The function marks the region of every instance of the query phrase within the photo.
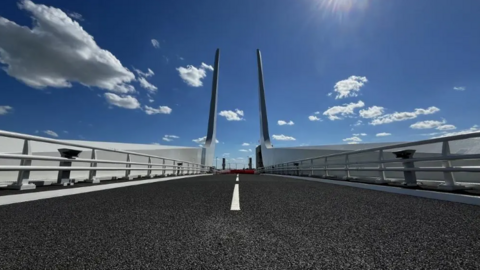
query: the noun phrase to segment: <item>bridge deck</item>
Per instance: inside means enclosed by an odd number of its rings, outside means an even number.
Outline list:
[[[479,269],[480,265],[477,253],[480,249],[480,208],[476,206],[342,186],[271,176],[240,175],[239,186],[241,211],[230,211],[236,175],[217,175],[156,183],[22,203],[0,206],[0,265],[5,269],[207,269],[265,269],[269,268],[292,269],[306,268],[343,269]]]

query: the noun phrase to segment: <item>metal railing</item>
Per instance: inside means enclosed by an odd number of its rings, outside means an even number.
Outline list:
[[[480,181],[465,181],[461,184],[457,183],[454,173],[476,173],[480,172],[480,154],[450,154],[450,142],[476,138],[475,140],[480,139],[480,132],[459,135],[391,145],[360,150],[350,151],[281,163],[257,169],[261,173],[296,175],[303,175],[331,179],[355,181],[371,180],[375,183],[382,184],[393,183],[400,183],[406,186],[414,187],[425,182],[440,182],[439,188],[450,190],[456,190],[480,187]],[[423,157],[413,157],[415,150],[405,148],[428,145],[441,143],[441,154],[419,152]],[[417,172],[427,173],[431,176],[435,173],[443,174],[435,179],[417,179]],[[386,172],[403,172],[403,177],[390,179],[386,177]],[[440,162],[439,166],[418,166],[419,163]],[[396,158],[384,159],[387,154],[396,154]],[[359,172],[371,172],[369,176],[358,176]],[[344,172],[343,177],[330,174],[333,172]],[[352,161],[358,154],[364,156],[356,161]],[[395,163],[403,163],[401,167],[390,166]],[[452,166],[452,162],[462,163],[456,166]],[[474,161],[478,163],[465,165]],[[399,151],[385,151],[399,149]],[[375,166],[368,166],[370,164]]]
[[[185,175],[206,173],[210,171],[210,167],[197,163],[170,158],[129,151],[92,146],[77,143],[73,143],[47,138],[5,131],[0,130],[0,137],[5,137],[23,140],[23,145],[22,154],[0,154],[0,159],[20,160],[20,166],[8,166],[0,165],[0,172],[5,171],[18,171],[18,180],[5,188],[20,189],[34,189],[35,185],[30,180],[30,172],[35,171],[59,171],[57,183],[63,180],[62,177],[69,176],[70,171],[90,171],[86,182],[95,183],[99,183],[100,179],[96,177],[98,171],[125,171],[124,178],[130,179],[131,171],[147,171],[146,177],[151,178],[153,170],[162,170],[161,176],[167,176],[167,171],[172,173],[169,175]],[[91,151],[91,158],[89,159],[70,157],[56,157],[37,155],[32,155],[31,141],[40,142],[86,149]],[[126,161],[97,159],[97,151],[101,151],[122,154],[126,155]],[[60,162],[60,166],[32,166],[32,161],[56,161]],[[148,162],[134,162],[130,160],[134,156],[148,158]],[[91,167],[71,167],[71,162],[76,163],[89,163]],[[126,165],[123,167],[99,167],[98,164],[109,164]],[[153,163],[155,159],[161,160],[161,163]],[[139,165],[145,167],[132,167],[132,165]],[[174,164],[166,164],[166,161],[170,161]],[[71,182],[69,178],[66,182]]]

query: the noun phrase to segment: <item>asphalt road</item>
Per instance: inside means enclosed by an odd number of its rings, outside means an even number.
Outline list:
[[[220,175],[170,181],[10,205],[0,206],[0,269],[480,269],[480,207],[362,189],[270,176],[240,175],[240,182],[235,182],[236,175]],[[240,211],[230,211],[235,183],[239,183]]]

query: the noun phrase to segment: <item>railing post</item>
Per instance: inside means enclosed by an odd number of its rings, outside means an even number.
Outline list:
[[[162,175],[165,176],[166,176],[166,170],[165,161],[166,163],[165,159],[161,159],[163,160],[162,163],[163,164],[162,169],[163,167]],[[175,164],[175,161],[174,162]]]
[[[328,177],[329,176],[328,167],[328,157],[325,157],[324,162],[324,173],[325,173],[324,177]]]
[[[128,164],[126,166],[127,170],[126,168],[125,175],[125,179],[130,180],[130,173],[132,172],[128,169],[131,168],[131,164],[130,163],[131,161],[130,154],[127,154],[127,157],[126,162],[128,162]]]
[[[383,163],[384,157],[384,152],[383,150],[379,150],[378,160],[379,164],[378,166],[379,172],[379,177],[380,179],[375,183],[386,183],[386,175],[384,170],[385,168],[385,164]]]
[[[7,186],[7,189],[26,190],[28,190],[35,189],[37,185],[31,184],[29,182],[30,171],[26,170],[27,171],[20,171],[18,172],[17,181]],[[30,140],[24,140],[22,154],[26,156],[32,155]],[[30,159],[22,159],[20,163],[20,166],[31,166],[32,160]]]
[[[352,179],[351,178],[349,167],[349,156],[347,153],[345,156],[345,168],[346,180]]]
[[[186,163],[187,166],[186,171],[186,175],[189,175],[190,171],[190,164],[188,163]]]
[[[311,172],[310,176],[314,176],[314,161],[315,160],[311,159],[310,164],[310,168]]]
[[[152,165],[148,165],[147,176],[149,178],[151,178],[152,170]],[[151,164],[152,162],[151,157],[148,157],[148,163]]]
[[[89,177],[86,181],[86,182],[94,184],[100,183],[100,179],[96,177],[97,170],[93,169],[89,171]],[[97,158],[96,149],[92,149],[91,156],[91,160],[96,160]],[[90,165],[91,168],[95,168],[97,167],[97,163],[95,162],[90,163]]]
[[[438,188],[450,190],[455,190],[466,189],[466,187],[461,185],[458,185],[455,180],[455,178],[453,172],[449,172],[445,171],[446,172],[443,172],[445,183],[440,184]],[[449,141],[444,141],[442,144],[442,156],[446,159],[442,161],[442,167],[447,169],[452,167],[451,161],[447,159],[451,153],[450,150]]]

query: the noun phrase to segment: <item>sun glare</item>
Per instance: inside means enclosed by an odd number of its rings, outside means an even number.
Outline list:
[[[369,0],[316,0],[319,1],[319,8],[327,12],[334,13],[346,13],[351,11],[355,9],[362,9],[366,7],[367,7]]]

